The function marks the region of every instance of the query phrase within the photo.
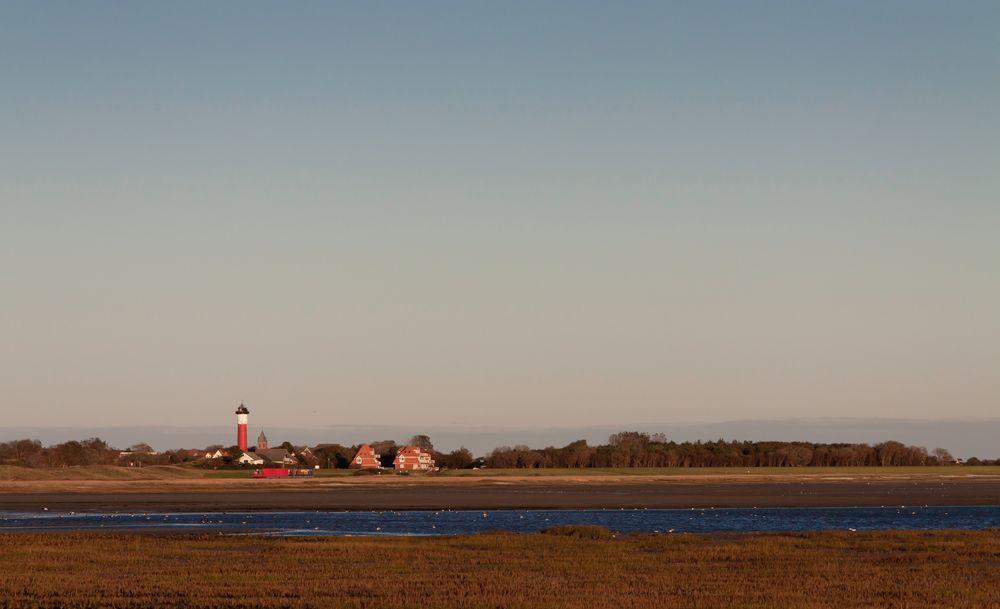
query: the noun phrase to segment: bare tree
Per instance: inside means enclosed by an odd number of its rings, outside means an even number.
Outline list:
[[[416,435],[410,438],[408,445],[415,446],[425,451],[433,451],[434,449],[433,445],[429,436],[420,434],[421,435]]]
[[[947,449],[940,448],[935,448],[932,452],[933,456],[937,459],[938,463],[944,465],[950,465],[955,463],[956,461]]]

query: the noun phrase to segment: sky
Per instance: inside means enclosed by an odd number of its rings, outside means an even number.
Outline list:
[[[248,404],[255,425],[294,427],[345,425],[550,427],[843,416],[924,419],[993,417],[1000,411],[1000,8],[997,2],[531,2],[7,2],[0,4],[0,426],[228,426],[240,401]]]

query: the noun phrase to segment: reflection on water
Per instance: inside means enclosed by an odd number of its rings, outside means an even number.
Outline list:
[[[98,513],[60,512],[22,513],[0,512],[0,531],[187,530],[290,536],[315,535],[445,535],[478,533],[490,531],[533,532],[552,526],[586,524],[603,526],[620,533],[643,532],[781,532],[839,530],[888,530],[979,529],[1000,527],[1000,506],[910,507],[870,508],[765,508],[633,510],[518,510],[500,511],[238,512],[202,513]]]

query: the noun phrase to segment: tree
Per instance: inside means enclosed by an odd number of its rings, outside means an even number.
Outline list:
[[[794,444],[787,449],[787,465],[795,467],[809,465],[813,457],[813,451],[809,446],[802,444]]]
[[[933,455],[941,465],[951,465],[955,463],[955,460],[948,450],[939,447],[933,450]]]
[[[642,461],[650,441],[649,434],[634,431],[630,432],[622,432],[611,435],[608,443],[614,448],[612,462],[614,467],[631,467],[643,465]]]
[[[143,453],[150,454],[155,452],[151,446],[144,442],[140,442],[129,447],[127,451],[134,453]]]
[[[227,455],[222,458],[224,463],[228,465],[238,463],[238,459],[243,455],[243,451],[239,447],[238,445],[233,445],[223,451]]]
[[[59,464],[66,466],[76,466],[89,464],[87,452],[83,445],[77,441],[70,441],[54,447],[53,451]]]
[[[380,464],[384,467],[389,468],[393,467],[393,463],[398,453],[398,447],[395,441],[391,440],[374,441],[369,444],[376,454],[380,455]]]
[[[471,467],[474,460],[472,453],[464,447],[462,447],[447,454],[437,454],[435,458],[436,464],[440,467],[444,467],[458,469]]]
[[[586,440],[581,439],[565,446],[561,451],[564,455],[564,466],[569,467],[578,468],[589,467],[595,450],[587,444]]]
[[[889,466],[900,465],[906,448],[902,443],[895,441],[889,441],[878,444],[875,448],[879,466]]]
[[[21,465],[28,465],[44,451],[40,440],[22,439],[21,440],[11,441],[0,444],[0,460],[15,463]]]
[[[408,444],[412,446],[416,446],[425,451],[432,452],[434,448],[429,436],[420,434],[411,437]]]
[[[100,438],[96,437],[91,437],[79,443],[85,448],[93,450],[108,450],[109,448],[108,444]]]
[[[348,468],[354,455],[357,451],[357,447],[346,447],[339,444],[320,444],[312,450],[318,462],[322,467],[344,469]]]
[[[502,446],[494,449],[485,461],[486,465],[491,468],[511,468],[517,466],[517,454],[515,450],[508,446]]]

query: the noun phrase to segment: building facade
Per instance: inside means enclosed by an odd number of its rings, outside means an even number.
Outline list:
[[[242,465],[263,465],[265,461],[262,457],[253,453],[244,452],[236,461]]]
[[[374,450],[367,444],[362,444],[351,463],[351,467],[366,469],[381,468],[380,455],[376,454]]]
[[[395,469],[408,471],[417,470],[433,470],[435,466],[431,453],[423,450],[419,447],[415,446],[406,446],[399,450],[393,464]]]

